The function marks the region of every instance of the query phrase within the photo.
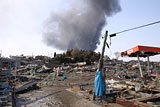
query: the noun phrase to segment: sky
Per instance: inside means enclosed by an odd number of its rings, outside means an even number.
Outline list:
[[[55,11],[64,11],[67,7],[69,2],[74,0],[0,0],[0,38],[1,36],[0,43],[0,51],[3,56],[7,57],[11,55],[22,55],[20,54],[29,55],[47,55],[51,56],[55,52],[60,53],[64,52],[57,49],[48,46],[44,43],[43,38],[43,34],[44,24],[48,17]],[[160,20],[160,10],[159,3],[160,5],[160,0],[120,0],[121,10],[120,12],[116,14],[111,17],[106,17],[107,23],[102,31],[102,37],[107,29],[110,34],[114,33],[130,28],[154,22]],[[116,37],[112,39],[111,43],[112,43],[110,49],[106,49],[105,55],[107,55],[112,58],[115,58],[114,52],[121,52],[129,49],[133,47],[138,45],[142,45],[160,47],[160,23],[155,25],[147,27],[116,35]],[[101,52],[103,40],[101,37],[100,40],[101,44],[97,48],[96,52]],[[160,61],[160,55],[152,57],[151,56],[151,60],[156,61]],[[134,58],[119,58],[126,60],[131,60]]]

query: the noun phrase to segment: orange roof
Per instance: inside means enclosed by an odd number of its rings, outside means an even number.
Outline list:
[[[122,52],[121,53],[122,58],[123,56],[136,57],[138,55],[141,57],[153,56],[154,55],[160,54],[160,48],[158,47],[143,46],[138,46],[134,47],[126,51]]]

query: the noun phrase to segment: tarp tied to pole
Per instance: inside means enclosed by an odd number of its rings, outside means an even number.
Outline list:
[[[105,80],[102,75],[102,70],[100,70],[98,69],[96,73],[95,79],[94,83],[95,81],[94,85],[95,84],[94,88],[95,90],[95,96],[103,96],[106,92],[106,84]]]

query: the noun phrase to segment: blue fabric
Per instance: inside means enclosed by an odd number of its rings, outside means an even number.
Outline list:
[[[11,64],[11,67],[15,67],[15,65],[13,64]]]
[[[66,77],[64,74],[63,79],[67,79],[67,75]]]
[[[94,84],[95,96],[103,96],[106,92],[106,83],[104,79],[102,77],[102,71],[100,70],[99,69],[96,73]]]

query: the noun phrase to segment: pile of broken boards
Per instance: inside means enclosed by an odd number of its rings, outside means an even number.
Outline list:
[[[29,77],[23,76],[16,76],[16,79],[15,80],[13,79],[15,85],[15,89],[14,89],[16,94],[22,93],[36,89],[40,88],[40,85],[39,87],[38,82],[36,78]]]
[[[134,107],[145,106],[160,106],[160,83],[155,81],[151,81],[147,83],[146,84],[143,80],[139,79],[139,81],[120,80],[116,80],[110,79],[112,80],[106,80],[106,82],[108,85],[108,89],[113,91],[111,92],[114,93],[114,91],[117,91],[116,100],[115,98],[116,103],[125,106],[130,107],[130,106]],[[111,95],[113,95],[112,93]]]
[[[52,69],[45,66],[42,66],[42,67],[38,69],[34,68],[30,69],[26,69],[22,71],[18,70],[20,71],[16,72],[16,76],[11,76],[13,77],[12,80],[16,80],[15,82],[16,86],[15,91],[17,93],[24,93],[24,92],[36,89],[38,89],[43,86],[45,85],[50,86],[52,86],[55,80],[55,79],[59,81],[65,81],[63,80],[67,79],[67,75],[66,77],[63,72],[59,72],[58,76],[56,73],[56,72],[52,70]],[[57,76],[56,78],[56,74]]]
[[[160,106],[160,82],[158,78],[155,78],[150,76],[149,77],[147,73],[143,75],[145,77],[141,78],[137,73],[131,74],[126,73],[122,72],[118,72],[114,75],[113,75],[111,80],[107,80],[106,83],[108,83],[108,86],[109,88],[118,89],[120,93],[120,95],[116,97],[116,103],[120,104],[121,105],[130,107],[131,106],[135,107],[142,106]]]
[[[113,78],[115,79],[106,80],[107,87],[106,92],[106,94],[103,98],[103,104],[115,103],[123,106],[130,107],[139,107],[143,106],[147,107],[150,106],[159,107],[160,105],[160,82],[155,81],[151,80],[145,82],[146,80],[139,78],[139,80],[122,79],[118,78]],[[94,90],[93,89],[94,83],[81,83],[72,85],[72,90],[80,92],[82,95],[83,93],[84,98],[89,99],[91,102],[93,99]],[[92,90],[91,88],[85,88],[88,87],[91,86],[92,86]]]
[[[29,68],[25,69],[19,69],[15,72],[16,71],[12,72],[11,73],[11,84],[16,88],[14,89],[16,94],[22,93],[36,89],[39,89],[40,88],[39,84],[39,80],[40,81],[48,75],[46,73],[46,75],[38,73],[37,74],[37,69],[35,68]]]

